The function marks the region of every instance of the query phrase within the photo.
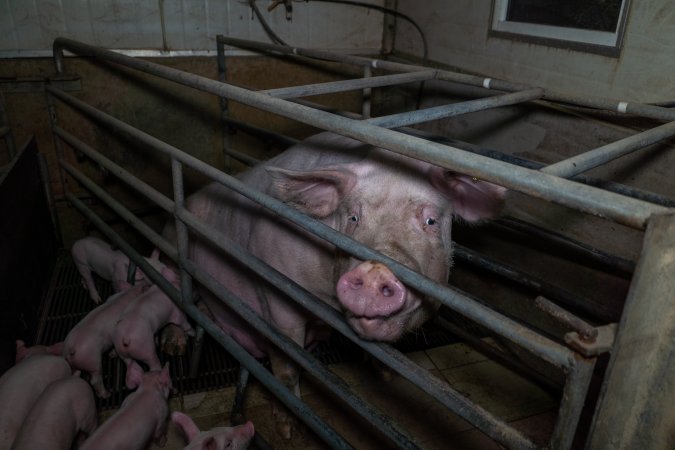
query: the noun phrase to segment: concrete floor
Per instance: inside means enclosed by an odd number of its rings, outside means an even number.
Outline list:
[[[553,429],[558,403],[558,399],[521,377],[495,363],[463,344],[453,344],[407,355],[435,375],[446,380],[456,389],[491,412],[518,428],[536,442],[542,445],[547,442]],[[391,418],[422,449],[457,449],[496,450],[502,447],[451,412],[400,376],[384,382],[369,365],[351,363],[330,365],[331,370],[345,380],[357,394]],[[388,441],[367,425],[356,415],[327,394],[322,392],[322,387],[308,376],[304,376],[302,383],[302,399],[357,449],[379,449],[392,447]],[[254,381],[246,394],[245,416],[275,449],[323,449],[327,446],[303,425],[298,427],[291,440],[280,439],[274,429],[270,405],[271,394]],[[171,398],[170,410],[180,410],[190,415],[202,430],[223,425],[231,407],[235,390],[231,388]],[[177,430],[170,426],[165,450],[181,449],[185,445]]]

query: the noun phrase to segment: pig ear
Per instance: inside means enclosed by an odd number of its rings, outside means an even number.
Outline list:
[[[189,443],[198,435],[200,431],[192,419],[187,415],[178,411],[176,411],[171,414],[171,419],[175,426],[181,430]]]
[[[343,168],[328,168],[310,171],[292,171],[274,167],[270,167],[266,169],[273,179],[273,192],[274,196],[311,216],[318,218],[326,217],[335,211],[343,195],[347,193],[355,186],[357,178],[356,174]]]
[[[125,381],[127,389],[135,389],[141,384],[143,376],[143,370],[138,363],[132,360],[127,366],[127,371]]]
[[[474,222],[483,219],[495,217],[503,209],[506,192],[505,188],[470,176],[446,170],[439,167],[431,167],[430,172],[430,180],[433,186],[446,195],[450,200],[455,214],[470,222]]]

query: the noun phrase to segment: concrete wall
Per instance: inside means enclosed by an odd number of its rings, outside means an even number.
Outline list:
[[[675,96],[675,87],[671,75],[675,69],[675,9],[671,0],[631,1],[623,48],[619,57],[615,58],[533,44],[489,36],[492,0],[458,0],[450,2],[439,0],[426,0],[423,8],[416,0],[398,0],[398,10],[412,17],[423,29],[429,44],[429,58],[470,71],[508,80],[522,82],[566,92],[645,102],[672,100]],[[420,56],[421,47],[418,33],[406,22],[399,20],[397,24],[396,50]]]

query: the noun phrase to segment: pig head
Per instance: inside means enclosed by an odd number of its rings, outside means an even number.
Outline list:
[[[266,193],[435,281],[445,283],[449,274],[452,253],[451,226],[453,218],[474,222],[496,215],[503,206],[505,191],[502,187],[330,133],[323,133],[306,140],[238,177],[242,182]],[[391,342],[420,326],[437,311],[440,302],[422,295],[396,278],[385,265],[374,261],[361,261],[340,250],[217,183],[213,183],[190,197],[186,205],[192,213],[327,303],[342,311],[349,324],[362,339]],[[206,242],[192,241],[191,257],[222,284],[226,286],[281,331],[300,345],[306,345],[312,333],[306,326],[313,317]],[[274,347],[255,337],[243,322],[206,291],[201,293],[219,326],[255,356],[270,354],[273,369],[283,382],[298,392],[296,371],[276,356]]]

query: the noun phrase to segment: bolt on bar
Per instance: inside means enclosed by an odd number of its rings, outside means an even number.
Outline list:
[[[579,174],[606,163],[632,152],[673,136],[675,133],[675,121],[673,121],[628,137],[595,149],[550,165],[543,168],[540,171],[566,178]]]
[[[436,70],[429,70],[417,72],[373,77],[322,83],[257,91],[273,97],[283,99],[309,96],[322,94],[342,92],[361,89],[388,86],[430,80],[434,79],[436,74]]]
[[[177,213],[178,217],[202,236],[209,239],[221,249],[239,260],[286,293],[293,299],[340,332],[449,408],[480,428],[499,442],[511,445],[515,448],[535,448],[526,438],[480,407],[475,405],[451,388],[386,344],[380,344],[360,340],[344,321],[339,313],[306,291],[300,286],[228,239],[218,232],[202,224],[190,213],[184,210]],[[68,137],[68,143],[81,151],[114,174],[123,176],[123,180],[150,199],[163,198],[160,204],[168,207],[166,211],[175,211],[174,203],[143,182],[133,177],[126,179],[129,175],[117,165],[65,131],[59,131],[59,135]],[[147,229],[146,225],[94,183],[66,162],[62,161],[64,169],[134,226],[139,224]],[[187,260],[187,271],[217,295],[227,291],[192,262]],[[178,251],[162,238],[152,231],[145,236],[152,240],[151,236],[157,240],[152,242],[159,248],[169,248],[166,254],[178,261]],[[313,373],[312,367],[304,365],[306,369]],[[141,268],[146,270],[142,263]]]
[[[57,38],[53,44],[57,68],[63,69],[62,59],[64,47],[75,53],[100,57],[106,60],[171,80],[178,83],[228,98],[235,101],[357,139],[361,141],[437,165],[499,184],[527,194],[607,218],[637,229],[643,229],[652,214],[667,213],[668,209],[618,195],[542,173],[502,163],[479,155],[468,153],[452,147],[431,142],[362,122],[356,121],[237,87],[146,61],[134,59],[124,55],[64,38]]]
[[[366,122],[386,128],[397,128],[405,126],[429,121],[452,117],[477,111],[525,102],[539,98],[543,95],[543,89],[539,88],[529,90],[506,94],[474,100],[428,108],[414,111],[382,116],[365,120]]]
[[[474,302],[448,287],[435,282],[421,275],[392,259],[372,250],[367,247],[312,218],[307,216],[277,200],[245,185],[238,180],[222,172],[168,144],[98,110],[68,94],[58,89],[48,86],[47,90],[60,99],[104,124],[124,133],[142,143],[167,154],[216,181],[304,228],[314,234],[363,260],[375,260],[387,265],[404,284],[415,285],[418,291],[436,298],[452,309],[460,312],[478,323],[488,327],[529,349],[558,367],[565,366],[569,361],[570,356],[567,349],[551,341],[483,306]]]

